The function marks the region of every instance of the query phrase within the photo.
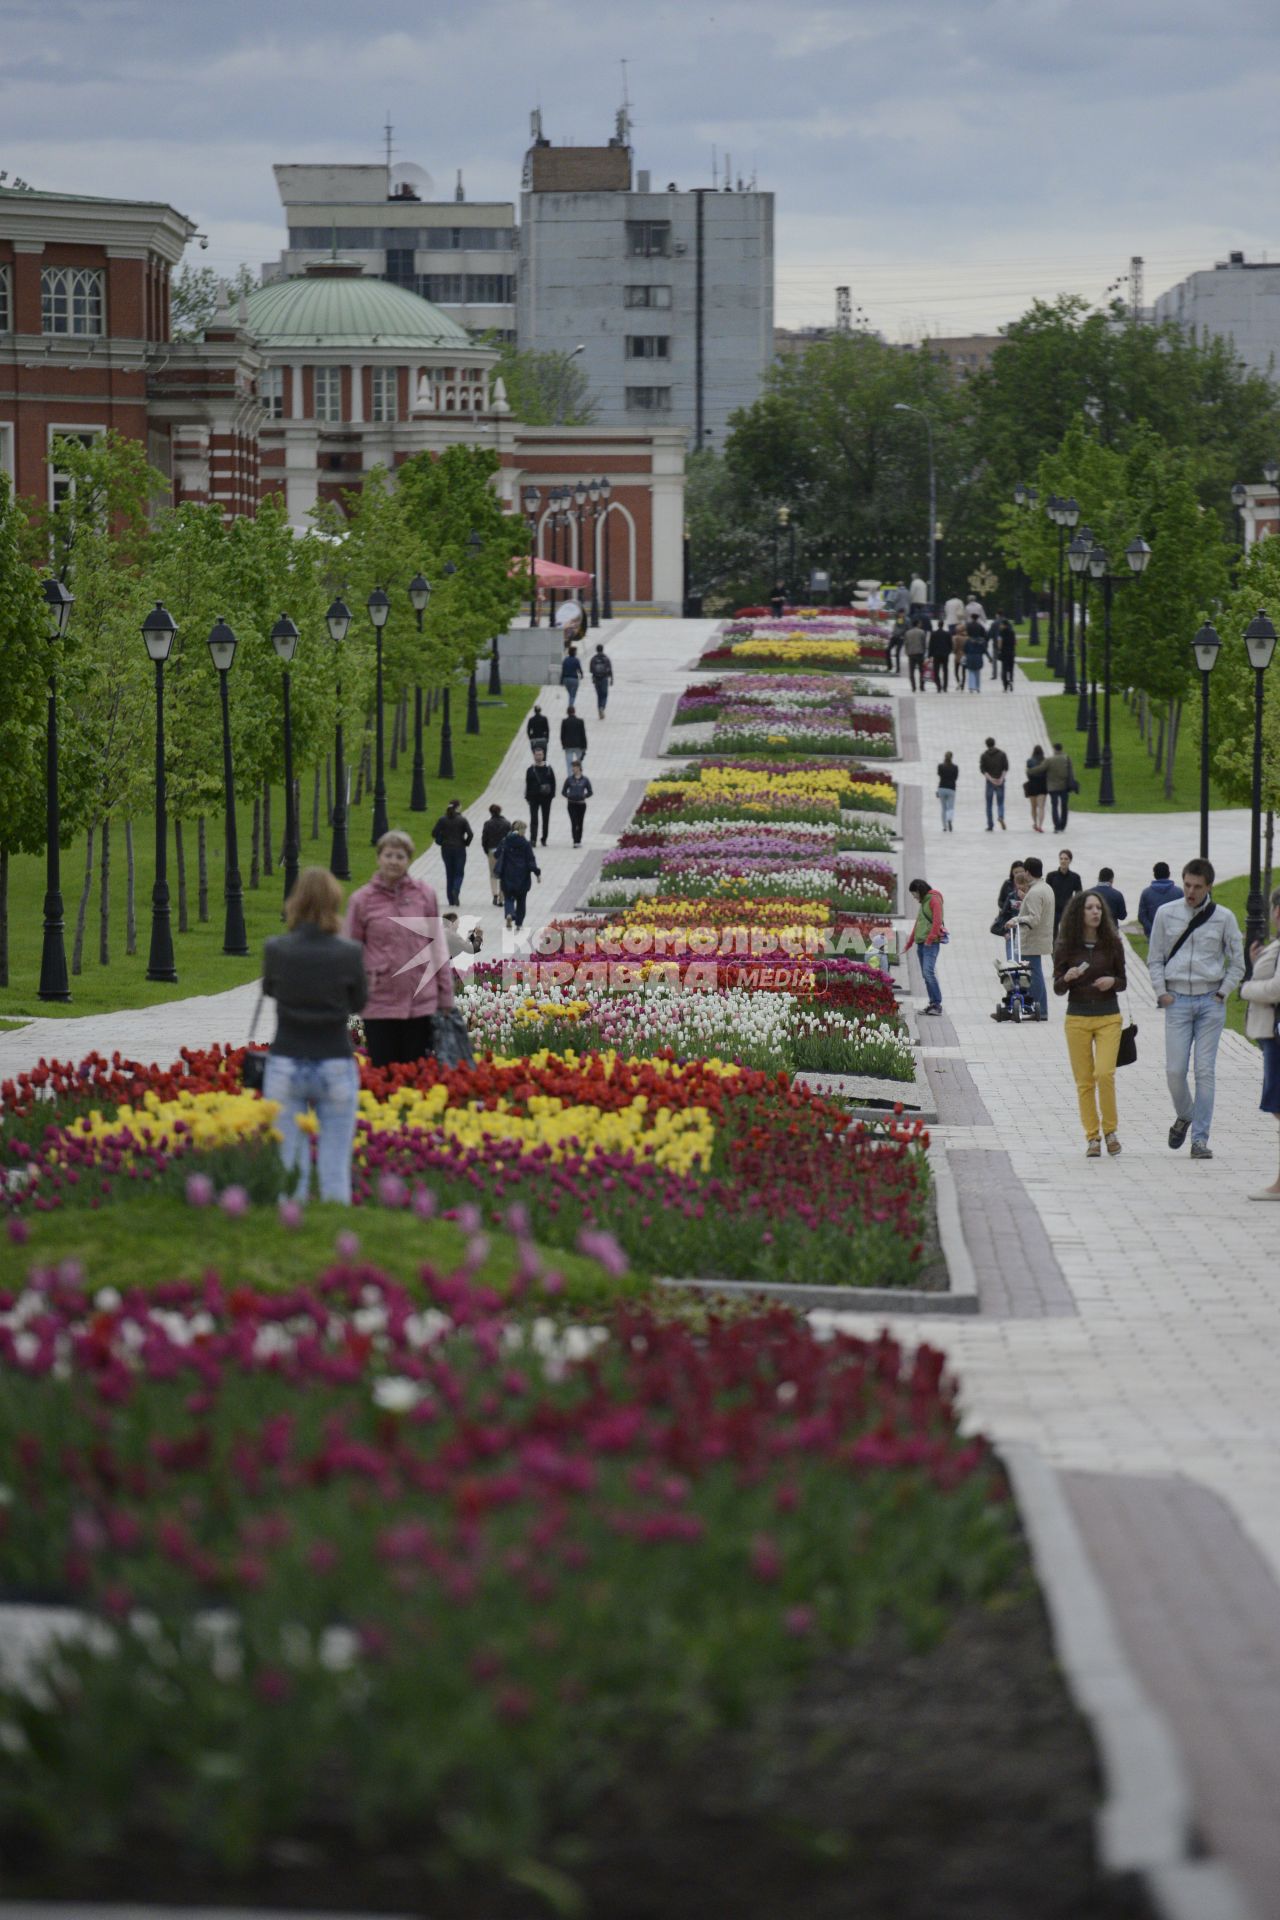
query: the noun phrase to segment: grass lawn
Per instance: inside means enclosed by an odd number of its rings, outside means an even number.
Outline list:
[[[1029,650],[1026,640],[1022,638],[1019,645],[1017,664],[1027,678],[1034,683],[1042,683],[1048,685],[1061,685],[1061,675],[1052,671],[1046,662],[1043,644],[1040,650],[1034,652]]]
[[[99,903],[97,871],[87,918],[82,974],[72,978],[70,1004],[43,1003],[38,998],[44,886],[44,856],[13,856],[10,865],[9,902],[10,987],[0,989],[0,1017],[75,1016],[150,1005],[217,992],[258,977],[263,940],[281,929],[282,875],[277,867],[255,891],[249,885],[252,796],[239,795],[236,809],[249,955],[242,959],[223,955],[223,825],[220,811],[207,817],[210,919],[201,925],[197,917],[196,830],[194,819],[185,823],[191,931],[178,933],[177,880],[171,834],[168,865],[178,984],[168,985],[146,981],[154,860],[154,820],[140,815],[135,821],[137,954],[126,957],[126,878],[124,822],[113,820],[111,838],[110,965],[99,965]],[[481,734],[465,734],[465,692],[454,697],[452,736],[455,777],[446,783],[434,777],[439,755],[439,720],[435,716],[425,734],[428,811],[416,816],[408,812],[412,775],[412,721],[409,750],[387,774],[389,823],[410,830],[420,851],[430,843],[430,828],[455,794],[469,807],[485,789],[542,687],[507,685],[502,706],[480,706]],[[85,841],[82,835],[61,856],[67,956],[70,967],[77,910],[85,869]],[[327,864],[331,835],[325,820],[322,791],[320,836],[312,839],[313,769],[301,769],[301,864]],[[373,798],[368,793],[351,812],[348,830],[354,888],[373,871],[370,831]],[[283,833],[283,790],[272,795],[273,839],[277,853]]]
[[[1248,875],[1243,875],[1215,884],[1214,899],[1221,905],[1234,912],[1243,934],[1249,882]],[[1228,1029],[1244,1034],[1247,1003],[1235,994],[1227,1001],[1226,1022]],[[1130,944],[1145,963],[1148,951],[1148,941],[1139,931],[1129,936]]]
[[[1165,799],[1163,779],[1138,732],[1137,719],[1114,693],[1112,700],[1112,749],[1116,810],[1145,813],[1194,812],[1199,808],[1199,705],[1187,707],[1175,757],[1174,797]],[[1078,697],[1059,694],[1040,697],[1049,738],[1062,740],[1072,758],[1083,790],[1072,798],[1072,811],[1098,812],[1099,771],[1084,769],[1084,736],[1074,729]],[[1210,799],[1214,808],[1229,804],[1211,780]]]
[[[360,1244],[360,1258],[405,1282],[414,1281],[426,1263],[446,1273],[460,1263],[469,1235],[452,1221],[419,1219],[414,1213],[371,1206],[352,1209],[321,1203],[309,1204],[298,1228],[285,1228],[272,1208],[260,1206],[235,1219],[212,1207],[198,1211],[176,1196],[142,1193],[94,1211],[80,1207],[24,1216],[31,1236],[22,1248],[0,1237],[0,1285],[19,1285],[31,1266],[78,1260],[93,1286],[148,1286],[172,1279],[199,1279],[212,1269],[226,1282],[273,1290],[310,1282],[337,1257],[335,1243],[340,1232],[355,1232]],[[646,1282],[635,1276],[609,1280],[597,1264],[569,1251],[547,1250],[545,1265],[565,1277],[562,1299],[597,1304],[625,1293],[643,1293]],[[483,1283],[504,1289],[516,1269],[516,1241],[505,1233],[491,1232],[489,1254],[477,1277]]]

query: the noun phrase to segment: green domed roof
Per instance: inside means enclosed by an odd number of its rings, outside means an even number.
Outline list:
[[[268,284],[247,295],[249,328],[263,346],[276,349],[388,347],[414,350],[435,347],[473,346],[466,329],[421,297],[383,280],[339,268]]]

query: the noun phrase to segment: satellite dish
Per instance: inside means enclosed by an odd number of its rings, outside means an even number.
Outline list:
[[[432,199],[434,191],[434,183],[431,176],[423,167],[411,162],[400,162],[392,167],[389,179],[391,197],[409,197],[401,194],[401,190],[406,187],[410,189],[413,197],[424,201]]]

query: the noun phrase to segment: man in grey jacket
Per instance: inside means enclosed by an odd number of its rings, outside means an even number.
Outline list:
[[[1225,1021],[1225,1002],[1244,977],[1243,940],[1234,915],[1211,900],[1215,870],[1208,860],[1192,859],[1182,869],[1183,898],[1163,904],[1154,916],[1147,963],[1158,1005],[1165,1010],[1166,1074],[1176,1116],[1167,1140],[1172,1149],[1180,1148],[1190,1130],[1192,1159],[1212,1159],[1208,1143],[1214,1104],[1216,1057]],[[1194,1098],[1187,1077],[1194,1059]]]
[[[1023,863],[1032,883],[1023,898],[1017,920],[1021,933],[1021,950],[1031,974],[1038,1021],[1048,1020],[1048,999],[1043,962],[1053,951],[1055,902],[1053,893],[1043,876],[1043,863],[1037,856],[1029,856]]]

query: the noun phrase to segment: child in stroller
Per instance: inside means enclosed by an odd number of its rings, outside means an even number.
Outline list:
[[[998,1022],[1012,1022],[1035,1021],[1036,1009],[1030,968],[1021,953],[1021,929],[1015,920],[1005,932],[1005,959],[994,963],[1003,991],[1003,997],[991,1017]]]

